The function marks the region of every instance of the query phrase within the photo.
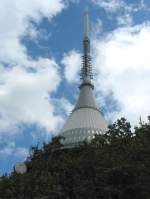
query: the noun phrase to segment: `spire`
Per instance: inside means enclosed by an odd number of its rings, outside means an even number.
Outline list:
[[[81,71],[81,77],[82,81],[80,87],[80,93],[79,98],[73,111],[74,111],[80,108],[91,108],[99,111],[99,109],[94,96],[93,97],[92,89],[94,89],[94,87],[91,80],[92,80],[92,70],[90,52],[90,44],[89,21],[89,15],[87,11],[84,14],[84,30],[83,47],[83,63]]]
[[[83,65],[81,71],[81,76],[82,82],[80,87],[82,87],[82,85],[87,84],[91,84],[89,85],[93,87],[93,86],[91,82],[92,77],[92,73],[91,61],[90,52],[90,33],[89,28],[90,30],[89,25],[89,15],[87,10],[84,14],[84,30],[83,47]]]
[[[87,10],[84,14],[84,38],[88,38],[89,40],[89,15]]]
[[[62,129],[60,135],[65,138],[62,142],[65,146],[66,147],[71,147],[76,146],[86,140],[92,140],[94,134],[100,134],[106,132],[107,128],[107,124],[101,113],[97,104],[92,90],[94,87],[92,83],[92,71],[90,53],[90,44],[89,17],[88,12],[85,12],[84,17],[84,26],[83,47],[83,63],[81,73],[81,79],[82,79],[80,87],[80,92],[79,97],[76,104],[69,117],[66,123]]]

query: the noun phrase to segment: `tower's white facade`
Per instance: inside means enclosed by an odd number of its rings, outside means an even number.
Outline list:
[[[94,96],[93,91],[94,87],[92,83],[92,69],[90,59],[91,61],[90,54],[90,47],[89,30],[88,13],[85,13],[84,18],[84,38],[83,43],[84,47],[83,66],[81,72],[81,77],[82,81],[80,87],[80,94],[77,102],[75,107],[72,112],[63,128],[62,129],[60,133],[60,136],[64,137],[64,139],[62,139],[62,143],[67,146],[70,146],[77,145],[85,140],[89,141],[94,138],[95,133],[96,134],[101,134],[107,131],[107,124],[99,109]]]

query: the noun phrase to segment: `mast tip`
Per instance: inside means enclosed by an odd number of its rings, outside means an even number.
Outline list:
[[[89,38],[89,12],[87,11],[85,11],[84,16],[84,38]]]

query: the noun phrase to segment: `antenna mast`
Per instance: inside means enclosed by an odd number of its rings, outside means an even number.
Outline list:
[[[89,25],[89,15],[87,11],[86,11],[84,15],[84,30],[83,47],[83,66],[81,72],[81,78],[83,81],[82,85],[83,84],[88,81],[88,83],[91,83],[91,80],[93,76],[92,75],[91,59],[90,52],[90,37],[89,28],[90,30]]]

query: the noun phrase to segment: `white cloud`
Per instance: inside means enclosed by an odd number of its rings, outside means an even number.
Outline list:
[[[63,98],[62,97],[62,102],[61,100],[62,106],[63,108],[66,113],[67,116],[69,116],[69,115],[73,109],[74,107],[74,105],[70,103],[67,99]]]
[[[0,61],[5,63],[12,64],[22,64],[26,65],[26,63],[29,58],[27,54],[25,46],[23,46],[20,40],[23,36],[30,33],[30,35],[35,36],[37,31],[35,25],[31,24],[31,20],[35,22],[36,23],[40,23],[40,22],[44,16],[49,18],[50,21],[56,14],[57,14],[61,12],[61,10],[65,8],[65,5],[63,0],[32,0],[28,1],[24,0],[17,0],[13,1],[9,0],[2,0],[0,6],[0,24],[1,28],[0,39],[0,46],[2,50],[1,49],[0,56]]]
[[[65,77],[68,82],[71,83],[78,81],[79,77],[79,73],[81,69],[81,56],[77,51],[73,50],[65,54],[61,62],[64,66],[65,67],[64,72]]]
[[[103,30],[103,23],[101,19],[99,18],[97,18],[96,23],[92,25],[92,27],[90,28],[92,28],[91,32],[95,34],[91,36],[95,36],[93,37],[97,36],[97,33],[99,35]]]
[[[133,23],[133,19],[131,15],[132,14],[127,13],[127,14],[120,16],[117,18],[118,25],[132,25]]]
[[[27,148],[21,147],[17,147],[15,143],[16,142],[8,142],[3,149],[0,149],[0,158],[4,160],[5,161],[9,158],[11,157],[9,156],[14,157],[15,157],[19,159],[25,159],[29,153],[29,150]]]
[[[16,146],[12,146],[11,143],[15,142],[15,137],[21,132],[20,125],[25,124],[29,125],[34,124],[38,125],[40,128],[44,128],[48,134],[55,131],[56,129],[63,121],[62,117],[55,114],[55,108],[51,101],[51,93],[55,92],[60,82],[59,68],[56,62],[53,58],[45,58],[39,57],[34,59],[28,54],[28,50],[22,42],[22,37],[27,36],[33,39],[38,39],[42,31],[37,29],[36,25],[41,23],[43,17],[47,17],[51,21],[53,17],[59,14],[67,6],[65,0],[12,0],[1,0],[0,7],[0,25],[1,29],[0,34],[0,49],[1,47],[0,56],[0,141],[1,145],[0,154],[2,158],[4,154],[9,156],[15,153],[16,157],[25,157],[28,151],[24,148]]]
[[[109,14],[111,13],[112,14],[118,14],[118,12],[123,11],[127,13],[136,12],[140,10],[145,9],[147,10],[146,5],[147,3],[143,0],[132,2],[131,0],[131,2],[124,0],[89,0],[93,3],[97,5],[102,8]]]
[[[3,133],[9,130],[11,134],[17,132],[17,127],[19,123],[36,123],[52,132],[61,120],[59,116],[54,115],[54,108],[49,99],[48,93],[55,91],[60,81],[57,64],[53,59],[40,57],[34,61],[27,52],[26,47],[22,44],[21,40],[23,36],[27,35],[33,38],[37,37],[39,33],[32,21],[36,23],[40,23],[44,16],[50,20],[56,15],[62,11],[66,6],[63,0],[32,0],[28,1],[24,0],[17,0],[13,1],[9,0],[2,0],[0,6],[0,24],[1,28],[0,39],[0,46],[2,50],[0,52],[0,92],[0,132]],[[31,69],[36,71],[32,72],[31,73]]]
[[[62,127],[67,119],[71,113],[74,107],[74,106],[68,99],[61,97],[63,98],[60,98],[56,99],[56,98],[52,100],[52,104],[54,104],[55,108],[55,113],[61,117],[62,121],[63,122],[60,122],[62,125],[57,126],[57,132],[55,132],[55,135],[59,134],[61,130]]]
[[[128,8],[124,1],[122,0],[92,0],[93,2],[94,3],[98,5],[102,8],[103,8],[108,12],[114,13],[115,12],[121,8],[125,6],[126,10]]]
[[[140,114],[144,120],[150,113],[149,100],[150,102],[150,80],[149,76],[150,72],[150,61],[149,57],[150,47],[150,25],[149,23],[136,26],[125,28],[119,28],[105,36],[105,38],[98,38],[94,41],[93,45],[94,51],[94,64],[97,68],[98,75],[97,80],[97,87],[102,93],[104,99],[107,96],[112,92],[115,98],[118,102],[119,108],[120,106],[120,111],[114,113],[114,119],[123,116],[129,119],[133,124],[137,124],[139,120]]]
[[[134,18],[133,14],[138,12],[142,10],[148,11],[148,7],[145,1],[141,0],[142,1],[132,2],[128,2],[124,0],[91,0],[91,2],[103,9],[105,10],[107,15],[108,19],[114,22],[117,22],[117,26],[118,24],[120,26],[125,25],[123,26],[128,25],[128,26],[134,24]]]
[[[6,158],[11,155],[14,148],[16,147],[15,142],[11,141],[7,143],[5,143],[5,147],[2,149],[0,149],[0,157]]]
[[[20,157],[18,158],[21,159],[25,160],[29,154],[29,149],[22,147],[16,147],[13,152],[13,154],[16,158]]]
[[[60,116],[63,112],[63,116],[65,116],[66,114],[67,118],[73,109],[74,107],[74,105],[69,102],[71,101],[69,101],[65,98],[61,98],[59,99],[55,99],[54,102],[55,103],[58,108],[59,106],[59,110],[58,111]]]
[[[0,126],[1,131],[5,131],[12,128],[14,125],[14,129],[19,123],[25,123],[29,124],[36,123],[40,126],[45,127],[49,131],[53,131],[61,120],[59,116],[54,115],[54,107],[49,103],[49,99],[48,93],[55,91],[60,82],[60,78],[58,72],[58,67],[54,61],[48,59],[44,59],[40,58],[39,60],[30,62],[30,67],[37,65],[36,71],[32,72],[28,72],[28,70],[17,66],[7,70],[5,68],[1,68],[0,85],[0,111],[1,115]]]

